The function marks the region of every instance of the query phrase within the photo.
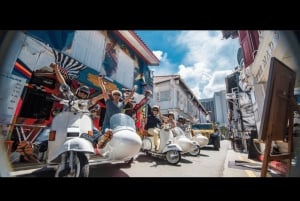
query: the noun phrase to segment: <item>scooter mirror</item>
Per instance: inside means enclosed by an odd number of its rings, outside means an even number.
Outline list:
[[[92,107],[89,109],[91,113],[92,112],[96,112],[100,110],[100,107],[97,103],[96,105]]]
[[[69,86],[65,84],[61,84],[59,88],[60,92],[65,93],[63,94],[68,94],[69,90],[70,92],[70,87]]]

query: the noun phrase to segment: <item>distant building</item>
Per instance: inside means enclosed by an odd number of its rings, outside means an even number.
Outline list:
[[[228,109],[227,104],[225,97],[225,90],[221,90],[223,91],[216,92],[214,93],[214,97],[213,97],[215,105],[215,122],[218,122],[221,127],[221,125],[225,126],[228,125],[227,113]]]
[[[223,91],[215,92],[213,98],[201,99],[200,100],[201,103],[205,108],[208,111],[211,122],[217,122],[221,125],[228,125],[228,118],[227,120],[228,112],[228,108],[227,103],[225,97],[226,92],[224,89]]]
[[[179,75],[168,75],[164,76],[154,76],[153,84],[154,84],[153,98],[151,104],[152,105],[159,105],[161,109],[161,113],[165,115],[172,111],[175,115],[175,119],[181,116],[195,123],[198,122],[206,122],[206,115],[208,114],[205,108],[198,100],[182,79],[181,79]]]
[[[209,114],[209,119],[211,122],[215,122],[216,121],[215,114],[215,103],[213,98],[208,98],[206,99],[200,99],[201,104],[203,105],[208,112]]]

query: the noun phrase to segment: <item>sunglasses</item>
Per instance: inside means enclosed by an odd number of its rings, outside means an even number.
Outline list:
[[[88,93],[84,91],[78,91],[83,94],[88,95]]]
[[[115,93],[112,95],[119,96],[120,96],[120,94],[116,93]]]
[[[157,112],[159,111],[157,110],[152,110]]]

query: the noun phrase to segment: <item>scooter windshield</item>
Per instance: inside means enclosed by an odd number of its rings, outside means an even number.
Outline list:
[[[179,127],[175,127],[174,129],[173,127],[173,132],[174,136],[185,136],[185,134],[183,130]]]
[[[110,119],[110,128],[112,129],[116,129],[118,127],[129,127],[135,130],[136,129],[134,120],[129,116],[125,114],[121,113],[116,113],[118,114],[114,114]]]

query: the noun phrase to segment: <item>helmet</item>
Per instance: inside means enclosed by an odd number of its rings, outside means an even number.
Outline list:
[[[178,121],[184,121],[185,120],[183,116],[179,116],[178,119]]]
[[[122,96],[122,95],[121,91],[117,90],[113,90],[111,93],[112,95],[115,94],[119,94],[121,98]]]
[[[154,109],[159,109],[159,106],[157,105],[155,105],[151,108]]]
[[[89,97],[90,91],[90,90],[88,86],[84,85],[82,87],[81,85],[78,89],[77,87],[76,94],[77,96],[78,92],[81,92],[87,94]]]
[[[152,95],[152,91],[150,90],[146,90],[145,93],[150,93],[148,94]]]
[[[173,112],[169,112],[168,115],[168,116],[173,115],[174,118],[175,116]]]

